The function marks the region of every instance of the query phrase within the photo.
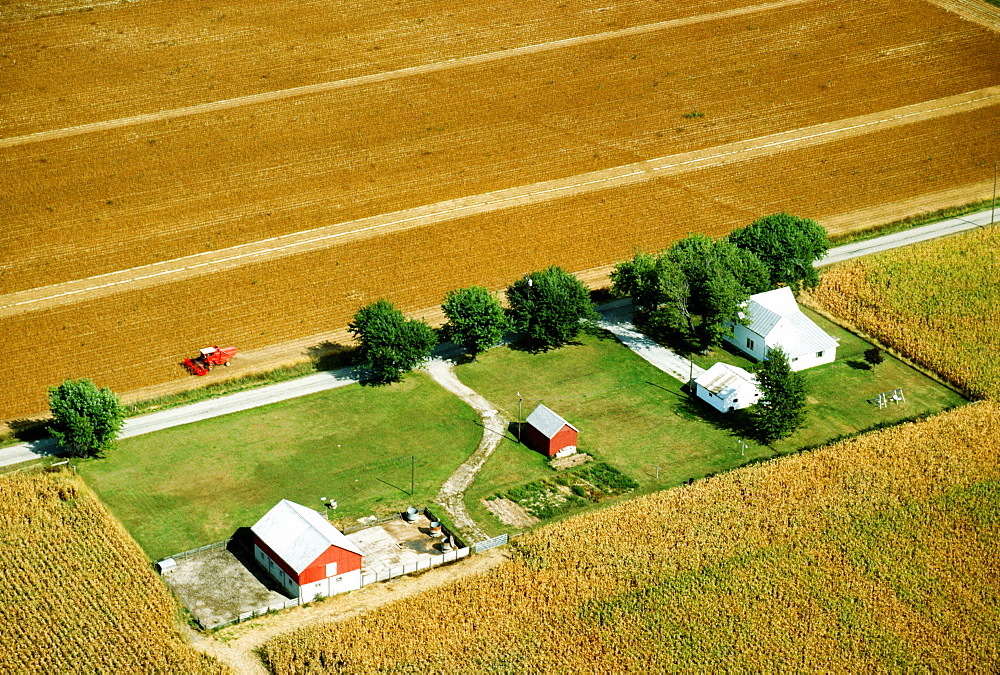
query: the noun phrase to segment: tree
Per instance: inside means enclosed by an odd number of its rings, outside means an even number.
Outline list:
[[[54,439],[67,450],[67,454],[74,457],[103,457],[105,451],[111,447],[124,423],[125,411],[117,395],[108,388],[99,389],[90,379],[64,380],[61,385],[49,387],[49,404],[53,419],[48,428]]]
[[[782,213],[762,217],[748,226],[734,231],[728,236],[728,240],[739,248],[754,253],[767,267],[772,288],[783,283],[798,292],[802,287],[815,288],[819,282],[819,277],[813,263],[823,257],[829,249],[830,244],[825,230],[813,220]]]
[[[480,353],[500,343],[505,332],[509,327],[509,321],[496,295],[485,288],[478,286],[472,286],[464,289],[449,291],[442,308],[448,321],[444,328],[444,334],[447,339],[463,346],[468,353],[475,357]]]
[[[753,434],[762,441],[768,442],[789,436],[806,421],[806,392],[804,378],[801,373],[793,372],[784,351],[779,347],[773,347],[768,350],[767,359],[758,364],[755,370],[758,387],[761,393],[759,401],[748,408],[747,412]]]
[[[647,314],[648,319],[652,325],[666,327],[675,330],[686,330],[693,334],[695,330],[691,308],[691,295],[690,284],[679,266],[662,253],[654,255],[636,251],[632,260],[620,262],[611,273],[612,291],[617,296],[631,298],[636,309]]]
[[[882,352],[878,347],[872,347],[864,351],[864,359],[874,370],[874,367],[880,364],[885,360]]]
[[[403,373],[411,370],[429,357],[437,341],[435,333],[425,321],[414,319],[408,319],[385,298],[360,308],[355,314],[349,329],[359,342],[359,354],[365,366],[374,371],[377,379],[383,381],[397,381]]]
[[[769,286],[767,269],[755,255],[741,250],[725,240],[714,240],[704,234],[692,234],[674,244],[667,252],[667,257],[681,270],[690,287],[690,310],[701,317],[698,339],[707,346],[721,343],[721,338],[732,333],[729,323],[741,323],[740,310],[752,294],[767,290]]]
[[[560,346],[576,337],[586,321],[593,321],[597,319],[596,309],[585,286],[574,276],[555,265],[545,270],[532,272],[508,287],[507,297],[511,310],[514,327],[525,335],[528,340],[546,349]]]

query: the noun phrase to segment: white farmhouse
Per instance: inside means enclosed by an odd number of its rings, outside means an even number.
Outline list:
[[[739,367],[723,363],[718,361],[694,380],[696,396],[705,401],[723,413],[747,407],[758,401],[760,397],[760,392],[756,383],[756,376]]]
[[[770,291],[751,295],[742,315],[749,318],[749,325],[733,324],[734,336],[725,340],[740,350],[760,361],[765,359],[769,348],[779,346],[785,351],[794,372],[835,361],[837,341],[801,312],[790,289],[783,287]]]

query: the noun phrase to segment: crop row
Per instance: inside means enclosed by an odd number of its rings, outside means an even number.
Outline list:
[[[995,228],[975,231],[954,237],[890,251],[843,264],[823,274],[821,286],[813,293],[816,302],[906,356],[938,373],[974,396],[1000,399],[1000,309],[1000,231]]]
[[[150,672],[228,673],[228,669],[188,646],[174,625],[178,607],[164,585],[157,579],[143,553],[79,480],[64,474],[11,474],[0,477],[0,623],[4,626],[0,640],[0,670],[10,673],[49,672],[69,673]]]
[[[889,109],[1000,84],[998,37],[968,22],[946,21],[934,42],[922,38],[941,12],[923,3],[886,4],[873,14],[847,2],[805,4],[774,11],[524,56],[508,60],[281,101],[0,149],[0,180],[4,194],[5,257],[0,292],[31,288],[411,207],[587,172]],[[923,76],[911,78],[917,61]],[[685,119],[694,110],[705,116]]]
[[[429,596],[410,598],[358,619],[313,627],[271,640],[262,649],[273,672],[452,670],[542,672],[632,672],[656,670],[770,670],[780,663],[794,669],[876,670],[957,668],[970,671],[991,667],[998,657],[994,631],[1000,626],[1000,582],[993,573],[1000,560],[994,541],[998,531],[1000,407],[985,401],[939,416],[645,497],[536,531],[512,543],[512,560],[488,575],[460,581]]]
[[[424,64],[755,4],[761,0],[696,1],[681,3],[651,3],[640,0],[587,0],[553,5],[513,0],[459,6],[440,0],[358,4],[341,0],[322,0],[292,7],[280,0],[258,0],[253,3],[223,1],[209,6],[195,0],[178,0],[165,6],[159,3],[96,5],[88,0],[27,0],[0,6],[0,41],[4,44],[6,88],[11,92],[0,127],[0,137],[57,128]],[[38,21],[15,21],[47,13],[60,14]]]
[[[0,326],[0,335],[11,357],[0,365],[0,380],[6,382],[0,402],[0,419],[44,410],[47,387],[65,378],[90,377],[121,392],[182,377],[181,361],[206,344],[235,344],[244,352],[345,327],[358,306],[384,296],[409,312],[439,304],[447,291],[474,283],[500,289],[527,271],[556,263],[568,270],[585,270],[629,257],[635,247],[657,251],[694,230],[718,237],[764,213],[785,210],[818,218],[975,181],[990,158],[1000,153],[1000,137],[989,132],[1000,124],[1000,106],[751,161],[684,174],[683,180],[665,179],[462,219],[342,244],[324,250],[149,288],[5,318]],[[967,155],[967,162],[954,162],[957,153]]]

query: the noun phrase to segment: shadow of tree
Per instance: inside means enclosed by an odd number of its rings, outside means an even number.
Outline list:
[[[42,440],[48,438],[49,434],[46,427],[48,420],[26,419],[19,419],[8,422],[8,425],[16,439],[22,442],[32,442]]]
[[[308,348],[307,352],[318,370],[332,370],[349,366],[355,365],[357,357],[357,347],[326,341]]]

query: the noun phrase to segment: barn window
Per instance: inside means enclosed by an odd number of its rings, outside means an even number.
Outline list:
[[[816,357],[818,358],[822,358],[824,352],[822,351],[820,351],[816,353]]]
[[[326,565],[326,577],[336,576],[337,572],[337,562],[333,562]]]
[[[746,340],[747,348],[752,350],[753,348],[754,350],[754,342],[751,338],[747,338]]]

